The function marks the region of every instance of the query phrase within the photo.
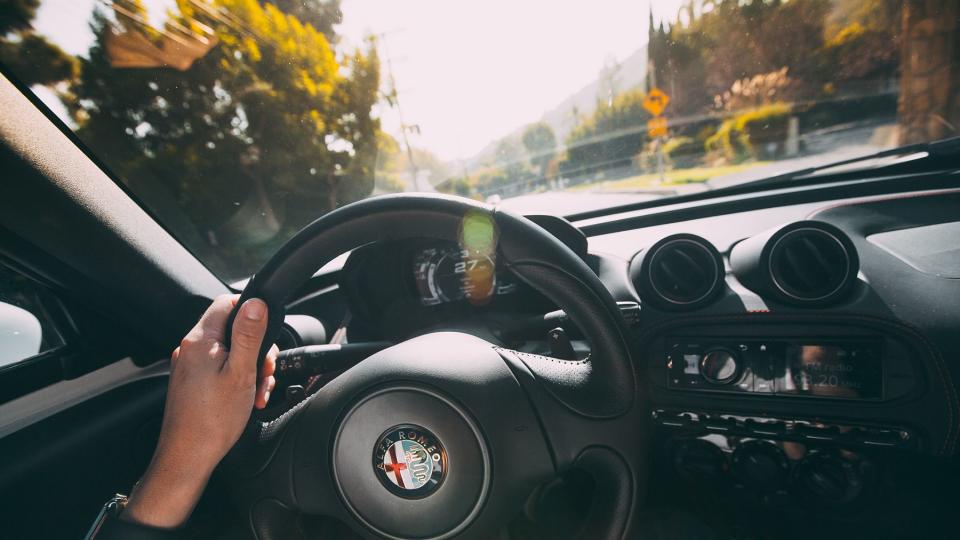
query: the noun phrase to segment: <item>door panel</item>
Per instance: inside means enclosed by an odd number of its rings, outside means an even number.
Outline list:
[[[0,439],[0,523],[4,524],[3,538],[81,539],[103,503],[117,491],[127,493],[142,473],[152,454],[159,431],[167,382],[166,376],[154,376],[126,384],[74,406]]]

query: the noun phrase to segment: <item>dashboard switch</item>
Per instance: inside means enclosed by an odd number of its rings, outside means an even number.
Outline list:
[[[548,332],[548,343],[551,356],[555,358],[566,360],[576,360],[576,354],[569,338],[563,327],[556,327]]]
[[[840,435],[839,429],[835,426],[831,426],[812,424],[807,424],[797,423],[794,428],[794,433],[809,440],[828,441],[834,441],[838,439]]]
[[[744,423],[745,428],[752,434],[758,435],[777,436],[785,435],[787,431],[787,427],[785,423],[780,421],[760,421],[752,419],[747,419]]]
[[[870,429],[864,429],[860,437],[860,442],[866,446],[887,447],[892,447],[900,445],[903,441],[900,433],[892,430]]]
[[[732,418],[715,417],[711,417],[702,422],[703,427],[708,431],[717,432],[729,432],[735,430],[737,426],[736,420]]]

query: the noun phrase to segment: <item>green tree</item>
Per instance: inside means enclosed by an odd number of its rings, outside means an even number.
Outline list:
[[[25,84],[29,86],[37,84],[47,85],[74,78],[78,73],[78,66],[76,61],[61,49],[33,31],[32,25],[40,0],[8,0],[0,4],[0,61]]]
[[[494,161],[502,175],[502,184],[509,184],[516,183],[527,180],[529,176],[529,171],[526,165],[526,160],[523,151],[516,141],[511,138],[504,138],[498,142],[495,152],[495,156]]]
[[[281,11],[293,16],[305,24],[309,24],[322,33],[332,44],[336,39],[334,27],[342,21],[342,12],[340,6],[340,0],[266,0],[266,2],[272,3]]]
[[[364,49],[337,57],[326,35],[270,3],[253,0],[216,0],[212,12],[189,0],[179,0],[175,23],[187,29],[211,26],[219,44],[185,71],[162,67],[147,69],[120,69],[113,67],[106,42],[111,32],[152,32],[132,19],[117,17],[115,22],[100,10],[92,23],[97,39],[83,63],[83,75],[71,88],[73,98],[69,105],[79,126],[78,135],[193,249],[203,255],[220,275],[240,277],[257,270],[255,266],[302,226],[335,207],[368,196],[374,187],[379,121],[370,113],[379,96],[379,62],[372,40]],[[127,0],[123,4],[131,11],[144,10],[139,2]]]
[[[831,10],[831,2],[827,0],[810,0],[802,2],[778,0],[719,0],[711,2],[713,9],[682,24],[678,22],[668,28],[650,29],[650,54],[654,63],[657,84],[671,96],[670,114],[683,115],[700,113],[711,106],[713,97],[726,91],[735,81],[787,67],[792,77],[799,82],[801,96],[814,97],[821,91],[824,81],[822,50],[827,17]],[[696,12],[688,5],[685,9],[688,14]]]
[[[437,185],[437,190],[445,193],[467,197],[471,197],[474,193],[473,188],[468,178],[460,176],[456,176],[447,179],[443,182]]]
[[[569,135],[566,142],[567,149],[566,156],[560,167],[562,174],[569,177],[588,178],[599,172],[632,167],[633,158],[640,152],[646,140],[646,121],[651,117],[643,107],[644,92],[640,90],[632,90],[619,94],[610,102],[600,101],[594,113],[582,121]]]
[[[551,127],[543,121],[527,126],[522,135],[521,140],[527,152],[532,166],[536,168],[541,178],[546,178],[549,164],[555,157],[557,145],[556,137]]]
[[[40,0],[10,0],[0,4],[0,35],[4,35],[11,31],[20,31],[31,28],[31,23],[36,15],[36,11],[39,6]]]
[[[849,83],[855,85],[861,81],[877,80],[885,82],[895,77],[902,45],[901,16],[903,3],[890,0],[838,0],[827,20],[824,49],[823,78],[840,87]]]

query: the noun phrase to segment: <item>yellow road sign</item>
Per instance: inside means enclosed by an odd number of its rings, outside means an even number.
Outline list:
[[[647,121],[648,133],[649,137],[653,138],[668,135],[668,123],[666,118],[662,117],[655,117]]]
[[[646,110],[656,117],[661,115],[669,102],[669,96],[658,88],[652,88],[644,99],[643,105]]]

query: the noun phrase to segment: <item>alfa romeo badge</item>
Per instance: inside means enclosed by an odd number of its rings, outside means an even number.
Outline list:
[[[375,473],[386,488],[396,495],[407,498],[422,498],[436,490],[442,482],[447,471],[447,458],[440,440],[429,431],[419,426],[411,425],[400,425],[391,428],[380,436],[373,453],[373,464]]]

